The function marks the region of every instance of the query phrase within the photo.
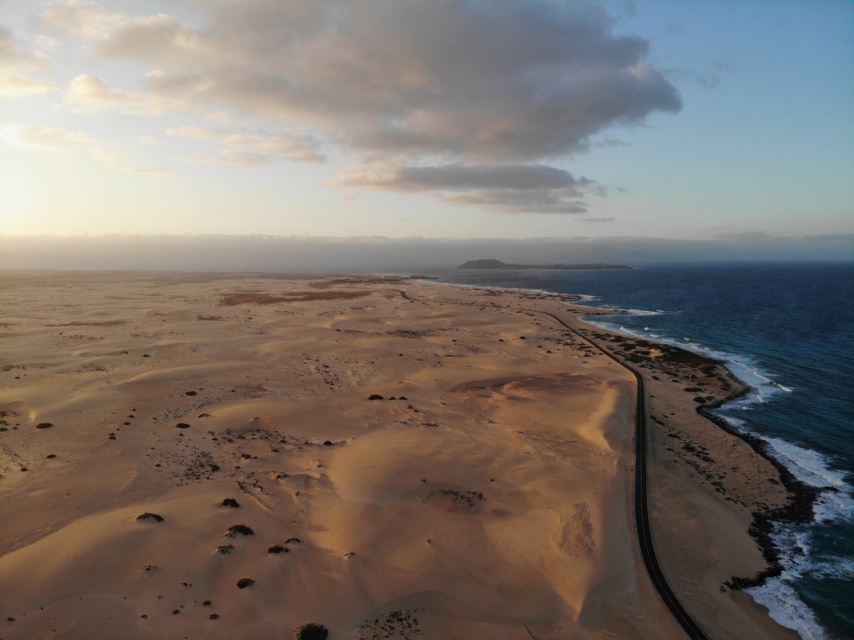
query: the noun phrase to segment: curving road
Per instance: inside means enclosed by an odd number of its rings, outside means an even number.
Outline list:
[[[659,596],[685,632],[693,640],[708,640],[708,637],[681,604],[667,582],[658,562],[653,542],[649,513],[647,479],[647,439],[646,428],[645,389],[643,377],[637,370],[576,330],[552,313],[531,309],[527,309],[549,316],[578,337],[631,372],[635,377],[637,384],[636,411],[636,433],[635,502],[635,519],[641,555],[648,574]]]
[[[698,624],[683,607],[667,582],[658,561],[655,551],[650,523],[648,496],[647,467],[647,433],[646,426],[645,387],[643,377],[636,369],[572,327],[555,314],[541,310],[528,308],[523,310],[550,317],[573,334],[632,373],[637,383],[635,427],[636,427],[635,446],[636,461],[635,470],[635,517],[639,546],[644,565],[657,593],[682,629],[691,640],[710,640]],[[395,289],[404,299],[413,300],[403,290]]]

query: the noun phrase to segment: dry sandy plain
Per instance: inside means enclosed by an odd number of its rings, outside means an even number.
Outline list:
[[[783,505],[787,497],[774,468],[742,442],[696,414],[697,389],[710,400],[733,392],[735,382],[579,322],[582,309],[551,295],[444,286],[412,279],[208,274],[5,272],[0,280],[2,366],[0,456],[0,639],[258,639],[291,638],[304,623],[323,624],[331,639],[428,638],[542,639],[563,638],[683,638],[652,588],[638,554],[632,509],[634,380],[630,373],[541,312],[551,312],[609,348],[640,352],[649,395],[653,516],[658,554],[675,592],[712,638],[793,638],[746,595],[723,585],[731,576],[752,576],[766,565],[755,542],[746,534],[753,510]]]

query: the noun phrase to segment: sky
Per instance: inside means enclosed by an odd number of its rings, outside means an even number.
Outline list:
[[[854,6],[850,0],[674,0],[571,2],[552,0],[45,0],[0,0],[0,232],[6,244],[17,236],[192,235],[461,239],[650,238],[695,242],[785,238],[831,238],[854,255]]]

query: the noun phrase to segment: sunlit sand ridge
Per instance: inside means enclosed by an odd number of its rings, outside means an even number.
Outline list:
[[[579,311],[553,296],[445,287],[408,279],[140,274],[17,274],[3,275],[0,465],[3,520],[0,542],[0,638],[288,638],[308,622],[326,627],[330,638],[681,638],[681,632],[657,598],[638,557],[632,514],[634,378],[541,311],[553,312],[575,327]],[[651,386],[654,524],[662,563],[679,597],[714,638],[788,637],[747,596],[722,585],[733,576],[751,576],[766,565],[746,530],[759,500],[773,507],[787,499],[773,468],[741,442],[694,413],[696,391],[685,393],[691,367],[668,371],[651,352],[645,371]],[[732,392],[720,378],[699,376],[709,398]],[[598,329],[585,332],[609,347],[626,346]]]

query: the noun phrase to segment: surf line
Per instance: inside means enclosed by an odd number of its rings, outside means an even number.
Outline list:
[[[658,595],[686,634],[693,640],[708,640],[708,636],[684,608],[667,582],[657,558],[653,542],[649,513],[647,471],[646,397],[643,377],[636,369],[569,325],[553,313],[534,309],[523,310],[549,316],[572,333],[632,373],[636,380],[635,453],[634,511],[639,545],[644,565]]]

